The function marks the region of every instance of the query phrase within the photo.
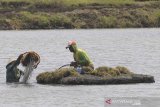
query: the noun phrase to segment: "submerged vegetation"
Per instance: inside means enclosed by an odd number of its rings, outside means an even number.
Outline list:
[[[160,0],[33,0],[0,0],[0,29],[55,29],[64,28],[68,29],[77,28],[118,28],[141,27],[160,27]]]

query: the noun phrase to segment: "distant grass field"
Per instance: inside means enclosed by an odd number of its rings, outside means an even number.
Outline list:
[[[86,29],[87,28],[128,28],[133,27],[160,27],[160,0],[0,0],[0,29],[57,29],[61,28],[70,29],[75,28],[77,29],[82,28]]]
[[[93,3],[104,4],[130,4],[136,2],[133,0],[0,0],[2,2],[26,2],[34,4],[38,3],[47,4],[51,4],[56,2],[60,2],[65,4],[67,5],[71,5],[75,4],[73,5],[78,4],[89,4]]]
[[[150,3],[151,2],[160,1],[160,0],[0,0],[0,5],[1,9],[2,7],[4,8],[11,7],[15,5],[20,6],[18,5],[25,6],[44,5],[48,5],[61,4],[62,7],[62,5],[65,6],[80,5],[96,4],[111,5],[123,5],[136,4],[141,3],[142,5],[145,1],[146,4],[146,2]]]

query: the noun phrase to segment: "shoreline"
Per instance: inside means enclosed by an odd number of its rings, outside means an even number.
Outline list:
[[[89,0],[85,1],[89,3],[86,3],[80,1],[80,0],[76,3],[72,3],[71,4],[72,0],[66,0],[67,1],[71,1],[66,3],[65,0],[61,0],[59,2],[55,1],[42,2],[42,1],[38,2],[34,2],[30,0],[26,1],[24,0],[20,1],[16,0],[8,0],[10,1],[1,0],[0,3],[1,8],[0,9],[0,30],[25,30],[56,29],[98,29],[113,28],[117,29],[122,28],[159,28],[160,26],[160,1],[152,1],[144,0],[146,1],[136,0],[137,1],[131,0],[116,0],[112,1],[108,0],[103,0],[92,2]]]
[[[132,30],[137,29],[135,30],[148,29],[150,30],[155,29],[160,29],[160,27],[151,27],[149,28],[97,28],[91,29],[93,28],[89,29],[15,29],[7,30],[9,29],[5,30],[1,30],[0,28],[0,32],[3,31],[66,31],[64,30],[69,31],[72,30],[70,31],[74,31],[78,30],[77,31],[82,30],[86,31],[84,30]]]

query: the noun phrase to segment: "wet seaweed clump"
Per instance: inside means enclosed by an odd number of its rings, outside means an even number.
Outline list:
[[[77,72],[76,69],[75,69],[71,67],[67,68],[63,68],[56,70],[53,72],[45,72],[38,75],[37,78],[36,77],[38,83],[51,83],[55,84],[53,83],[58,84],[56,83],[60,84],[62,79],[66,77],[82,77],[82,75]],[[95,76],[100,77],[116,77],[122,75],[129,75],[133,73],[131,72],[125,67],[118,66],[114,68],[109,67],[105,66],[100,66],[102,67],[99,67],[94,70],[91,69],[86,67],[82,69],[85,71],[84,76],[87,75]]]
[[[82,69],[86,72],[83,74],[79,74],[76,70],[75,68],[71,67],[67,68],[63,68],[55,70],[56,71],[40,73],[36,78],[38,83],[43,84],[60,84],[77,85],[89,85],[98,84],[96,85],[105,84],[123,84],[140,83],[154,83],[154,77],[149,75],[137,74],[136,74],[132,72],[128,69],[126,67],[118,66],[113,68],[105,66],[100,66],[102,67],[99,67],[94,70],[91,69],[87,67],[83,67]]]
[[[95,70],[88,73],[89,74],[96,76],[104,77],[108,76],[106,77],[114,77],[122,75],[129,75],[133,74],[130,70],[125,67],[119,66],[118,66],[114,68],[105,66],[102,66],[95,69]]]
[[[47,84],[52,83],[57,83],[55,84],[60,83],[60,81],[62,78],[69,77],[78,77],[80,74],[78,72],[77,73],[75,69],[70,67],[71,68],[66,68],[58,69],[53,72],[46,72],[39,74],[36,78],[38,83],[49,83]]]

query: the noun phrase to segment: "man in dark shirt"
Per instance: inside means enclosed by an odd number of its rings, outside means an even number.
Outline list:
[[[19,82],[19,80],[21,76],[23,73],[20,69],[17,68],[17,67],[20,63],[20,61],[23,55],[22,54],[17,58],[18,59],[11,62],[8,64],[7,63],[6,70],[7,68],[6,75],[6,82]]]

